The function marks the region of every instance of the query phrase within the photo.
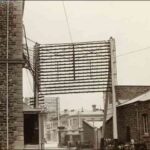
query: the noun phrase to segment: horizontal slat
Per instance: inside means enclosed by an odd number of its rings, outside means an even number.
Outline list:
[[[85,51],[81,51],[79,52],[75,51],[75,55],[79,56],[82,55],[86,55],[84,54],[88,55],[93,54],[98,54],[102,55],[106,54],[110,54],[111,53],[107,50],[103,51],[96,50],[94,51],[88,50],[91,52]],[[71,56],[73,52],[74,51],[70,51],[70,53],[67,51],[62,52],[64,51],[60,52],[57,53],[55,52],[43,53],[39,53],[40,58],[41,57],[48,56],[63,56],[61,55],[66,56]]]
[[[40,92],[53,92],[58,91],[56,92],[61,91],[66,91],[64,90],[71,91],[78,91],[83,90],[81,91],[88,90],[92,90],[96,89],[94,90],[103,89],[104,90],[108,87],[106,86],[102,87],[77,87],[75,88],[71,87],[59,89],[56,90],[55,88],[51,89],[39,89]]]
[[[54,95],[67,94],[73,94],[86,93],[96,93],[105,92],[109,92],[110,94],[111,90],[112,89],[100,89],[98,90],[92,90],[88,91],[90,90],[82,91],[70,91],[56,92],[58,91],[52,92],[45,92],[44,95]]]
[[[67,50],[73,50],[74,48],[74,50],[79,52],[80,50],[84,51],[83,50],[87,51],[85,50],[97,49],[101,51],[102,50],[106,49],[110,49],[110,45],[108,44],[104,44],[106,45],[97,45],[93,46],[95,45],[91,46],[77,47],[72,47],[74,46],[70,47],[72,46],[68,47],[61,47],[55,48],[57,47],[53,48],[45,48],[39,49],[38,53],[39,51],[39,53],[44,52],[50,52],[48,51],[53,52],[57,52],[55,51],[61,52],[62,50],[67,51],[65,50],[69,51]]]
[[[49,80],[49,82],[42,82],[39,84],[40,86],[49,85],[66,85],[69,84],[67,85],[73,84],[71,85],[80,84],[85,84],[89,83],[87,84],[101,83],[106,83],[104,84],[108,83],[106,84],[111,84],[111,81],[108,82],[108,80],[102,81],[103,80],[98,81],[94,80],[95,81],[87,81],[89,82],[85,81],[80,81],[76,82],[72,81],[68,82],[70,81],[66,82],[52,82],[52,84]]]
[[[100,60],[96,60],[91,63],[97,63],[102,64],[106,63],[108,66],[109,60],[105,60],[101,61]],[[66,61],[59,61],[59,67],[61,65],[65,65],[72,64],[72,62]],[[53,65],[51,64],[56,65],[56,62],[39,62],[41,63],[37,65],[45,64],[46,65],[47,64],[52,66]],[[84,60],[76,62],[76,64],[87,64],[87,62],[86,61],[88,60],[86,60],[82,61]],[[89,64],[88,63],[88,65],[89,65]]]
[[[57,69],[57,66],[53,67],[55,66],[48,66],[50,65],[47,66],[43,65],[45,66],[41,66],[40,65],[39,70],[46,70],[44,69],[48,70],[52,70]],[[108,64],[107,66],[105,65],[95,65],[95,63],[91,65],[93,66],[91,67],[96,68],[94,67],[101,68],[109,68]],[[68,69],[73,68],[72,64],[69,66],[64,66],[60,68],[59,69],[59,70],[64,69]],[[77,67],[76,65],[76,68],[88,69],[90,67],[86,65],[87,66],[81,66]]]
[[[41,61],[45,60],[44,61],[52,59],[58,60],[57,59],[59,60],[64,59],[62,60],[68,59],[66,60],[71,59],[72,59],[72,54],[71,57],[67,58],[69,57],[63,57],[59,58],[61,57],[56,57],[52,58],[52,56],[48,57],[49,56],[43,56],[45,57],[40,56],[39,60]],[[100,58],[107,58],[105,59],[109,58],[110,60],[110,55],[98,55],[92,56],[92,55],[87,58],[93,58],[91,59],[96,58],[102,59]],[[81,59],[85,57],[87,57],[87,55],[85,55],[78,57],[75,55],[75,59]]]
[[[56,47],[69,46],[74,46],[72,45],[76,46],[77,44],[77,46],[84,45],[90,45],[103,44],[108,44],[111,42],[107,41],[93,41],[89,42],[84,42],[70,43],[63,43],[49,44],[43,44],[39,45],[39,48],[52,47]]]
[[[102,77],[100,78],[96,77],[98,78],[94,77],[89,78],[91,79],[85,78],[81,79],[83,80],[76,80],[78,81],[75,80],[74,82],[80,82],[87,81],[85,82],[96,81],[97,82],[103,80],[111,80],[111,78],[107,77]],[[53,80],[45,78],[41,78],[40,77],[39,82],[43,83],[48,82],[54,83],[57,82],[61,83],[62,82],[72,82],[72,80]]]
[[[98,84],[94,83],[92,84],[83,84],[79,85],[81,84],[76,85],[74,84],[70,85],[72,84],[66,85],[64,85],[60,86],[62,85],[53,86],[55,85],[51,86],[52,85],[48,86],[50,85],[44,86],[46,85],[40,86],[41,91],[42,90],[55,89],[55,90],[62,89],[67,89],[71,90],[72,89],[76,89],[80,88],[84,89],[85,87],[90,88],[95,88],[93,87],[98,88],[101,86],[111,86],[111,84],[104,83],[102,84]]]
[[[45,61],[43,61],[39,60],[39,63],[56,63],[54,64],[58,63],[58,66],[60,63],[70,62],[69,63],[75,62],[73,63],[78,64],[78,62],[88,62],[86,61],[93,63],[96,61],[103,62],[101,63],[105,62],[109,62],[109,58],[102,58],[104,57],[100,58],[94,58],[96,59],[86,58],[84,56],[84,58],[76,60],[76,59],[75,57],[75,61],[71,60],[68,60],[64,59],[66,60],[60,59],[58,59],[58,62],[56,61],[57,59],[49,59]]]
[[[85,69],[83,68],[81,68],[81,69],[77,67],[76,69],[75,67],[75,70],[76,73],[81,72],[85,72],[85,71],[93,73],[91,72],[93,72],[102,70],[100,71],[106,71],[107,70],[108,72],[109,68],[100,68],[96,67],[98,68],[94,68],[91,66],[92,67],[88,66],[90,67]],[[40,73],[53,73],[54,72],[59,74],[60,73],[65,72],[63,73],[70,72],[74,71],[73,68],[72,66],[72,68],[68,70],[69,69],[64,70],[66,69],[62,70],[64,69],[61,70],[57,69],[59,70],[54,70],[44,69],[40,69]]]
[[[77,77],[76,75],[76,79],[81,80],[85,79],[83,78],[87,79],[92,77],[89,75],[83,75],[85,76],[81,75],[83,76],[79,76]],[[44,76],[40,77],[42,76],[39,76],[38,79],[50,79],[53,80],[53,79],[58,80],[57,77],[51,77],[47,76],[44,78]],[[97,77],[104,77],[108,78],[108,75],[110,74],[102,74],[101,75],[97,75],[93,76],[96,78]],[[59,77],[59,79],[71,79],[69,80],[73,79],[73,76],[66,76],[68,77],[64,76],[63,77]]]
[[[67,76],[71,75],[75,75],[74,74],[73,72],[65,72],[61,74],[62,73],[56,74],[58,73],[53,74],[47,73],[45,74],[40,72],[39,75],[39,76],[43,77],[41,76],[49,76],[53,77],[54,76],[59,76],[57,75],[62,76],[64,76],[69,75]],[[90,74],[97,75],[101,75],[107,73],[109,73],[109,69],[108,71],[103,71],[99,72],[101,71],[97,72],[99,71],[95,72],[93,72]],[[76,78],[77,77],[84,74],[84,75],[88,75],[91,73],[89,72],[85,73],[87,72],[82,73],[84,72],[77,72],[79,73],[75,73]]]

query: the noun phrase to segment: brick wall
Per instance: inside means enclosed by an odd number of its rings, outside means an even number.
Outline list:
[[[118,136],[119,140],[124,142],[128,142],[127,139],[127,127],[131,128],[130,129],[131,135],[131,139],[134,139],[136,143],[138,141],[138,137],[137,124],[137,120],[136,107],[133,105],[126,105],[123,107],[118,107],[117,110],[118,131]]]
[[[149,135],[147,136],[145,136],[144,131],[143,120],[142,115],[144,114],[148,114],[148,124],[150,124],[150,100],[148,101],[142,102],[138,102],[123,106],[117,108],[118,122],[118,130],[119,140],[126,142],[128,140],[126,139],[127,133],[127,126],[130,127],[131,139],[134,139],[136,143],[146,143],[148,148],[150,149],[150,126],[149,129]]]
[[[127,132],[128,128],[130,130],[131,136],[130,138],[135,140],[135,142],[146,142],[150,150],[150,136],[148,138],[146,135],[146,137],[142,134],[143,130],[142,123],[142,114],[145,113],[143,112],[148,113],[149,120],[147,121],[150,121],[150,101],[148,101],[146,102],[136,103],[128,105],[125,105],[117,108],[117,114],[118,128],[118,132],[119,140],[125,142],[127,142],[128,138],[127,137]],[[121,85],[123,86],[118,85],[117,87],[116,85],[116,96],[117,100],[130,100],[150,90],[150,86],[127,86]],[[111,119],[107,121],[106,125],[106,129],[105,134],[106,138],[112,138],[112,119]],[[138,116],[138,120],[137,122],[137,118]],[[111,99],[110,102],[109,104],[111,103]],[[111,94],[110,97],[111,98]],[[137,113],[138,111],[138,115]],[[149,133],[150,134],[150,130]],[[150,125],[150,122],[149,123]]]
[[[135,143],[146,143],[146,144],[149,150],[150,148],[150,127],[148,128],[149,130],[149,135],[145,137],[142,117],[143,114],[148,114],[148,126],[150,123],[150,99],[149,101],[141,102],[137,102],[130,104],[118,107],[117,108],[117,115],[118,133],[118,137],[119,141],[124,142],[124,143],[128,142],[129,138],[127,132],[127,128],[130,128],[130,139],[134,139]],[[107,121],[106,126],[106,132],[105,134],[106,138],[111,138],[113,137],[112,130],[112,119],[111,119]]]
[[[111,117],[106,123],[105,130],[105,138],[109,138],[112,139],[113,137],[113,131],[112,128],[113,130],[112,126],[113,128],[112,119]]]
[[[9,136],[9,149],[13,150],[14,149],[21,149],[23,145],[23,114],[22,109],[23,111],[22,96],[22,2],[16,1],[18,2],[12,1],[14,2],[10,1],[9,4],[9,39],[8,58],[9,62],[8,67],[8,105],[9,109],[8,110],[9,118],[8,122],[9,122],[8,126]],[[7,104],[7,96],[6,98],[7,92],[6,88],[7,84],[6,75],[7,69],[6,65],[7,59],[6,61],[7,49],[7,5],[6,1],[0,1],[0,149],[2,150],[6,149],[7,141],[7,118],[6,108]]]

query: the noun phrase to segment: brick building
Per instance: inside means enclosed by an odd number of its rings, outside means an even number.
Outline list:
[[[125,142],[130,142],[132,138],[133,140],[134,138],[135,143],[146,143],[147,146],[150,150],[150,91],[147,92],[129,101],[118,106],[117,110],[118,126],[118,130],[119,140]]]
[[[23,114],[22,109],[23,111],[22,92],[22,69],[23,65],[22,50],[22,18],[23,2],[21,1],[2,1],[4,0],[0,1],[0,148],[1,150],[9,148],[10,149],[21,149],[23,146]]]
[[[116,95],[118,103],[117,108],[117,118],[118,134],[118,138],[120,142],[127,143],[131,141],[131,139],[133,139],[135,143],[146,143],[147,147],[150,148],[150,131],[149,127],[150,121],[150,91],[149,86],[120,86],[120,90],[118,85],[116,88]],[[110,114],[111,110],[111,107],[109,107],[109,117],[107,117],[106,127],[105,132],[105,138],[111,138],[113,137],[112,128],[112,118]]]

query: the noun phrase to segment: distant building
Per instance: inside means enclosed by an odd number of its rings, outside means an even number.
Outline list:
[[[44,106],[47,111],[48,112],[47,117],[45,121],[45,125],[44,129],[45,133],[44,132],[46,140],[48,141],[57,141],[58,139],[58,137],[56,133],[55,132],[57,131],[59,116],[59,97],[44,97]],[[56,130],[53,130],[53,133],[50,129],[51,125],[51,120],[55,120],[56,121],[53,121],[57,123],[53,125],[56,127]],[[53,140],[52,139],[53,136]]]
[[[150,149],[150,126],[149,128],[150,122],[150,87],[148,86],[117,86],[116,89],[116,96],[118,104],[117,105],[117,118],[118,134],[118,138],[121,143],[127,143],[131,142],[131,140],[135,142],[135,144],[145,143],[146,144],[148,149]],[[113,138],[112,122],[111,107],[111,103],[109,103],[108,115],[106,123],[105,136],[105,138]]]
[[[70,111],[66,109],[60,114],[59,127],[63,127],[63,130],[61,130],[61,136],[59,133],[59,140],[61,137],[61,144],[67,145],[68,141],[69,141],[73,144],[75,144],[78,140],[83,141],[83,123],[82,123],[84,120],[89,121],[102,121],[103,119],[103,110],[99,109],[96,108],[96,105],[94,105],[92,106],[93,110],[92,111],[80,110],[81,111],[75,110],[70,110]],[[51,140],[56,140],[56,134],[58,135],[59,132],[57,126],[58,128],[58,120],[54,118],[54,119],[51,120],[50,128],[51,134]]]

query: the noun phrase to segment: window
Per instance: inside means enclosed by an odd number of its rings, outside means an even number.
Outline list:
[[[142,117],[143,124],[143,128],[144,134],[147,134],[148,132],[148,114],[143,114]]]

